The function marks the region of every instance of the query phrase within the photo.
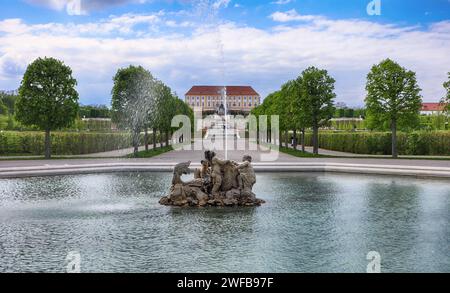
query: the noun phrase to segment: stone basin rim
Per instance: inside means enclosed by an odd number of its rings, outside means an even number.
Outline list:
[[[324,162],[312,163],[254,163],[254,168],[256,172],[297,172],[301,173],[312,172],[325,172],[370,175],[383,175],[404,176],[422,178],[450,179],[450,168],[440,167],[411,166],[399,165],[365,164],[343,163],[328,163]],[[171,172],[176,163],[133,163],[112,163],[90,164],[68,165],[51,165],[23,167],[12,167],[0,168],[0,179],[5,179],[35,177],[86,174],[110,173],[125,172]],[[191,164],[191,171],[200,166],[199,164]]]

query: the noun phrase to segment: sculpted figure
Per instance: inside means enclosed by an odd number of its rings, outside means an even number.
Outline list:
[[[182,184],[186,184],[182,181],[181,177],[184,175],[188,175],[190,173],[190,169],[189,169],[191,162],[192,161],[188,161],[188,162],[177,164],[174,168],[172,183],[172,185]]]
[[[202,166],[200,170],[200,178],[204,179],[210,176],[211,172],[209,168],[209,162],[205,160],[202,160],[201,162]]]
[[[232,162],[229,163],[224,165],[223,169],[223,178],[222,182],[221,191],[227,192],[233,189],[237,189],[239,186],[238,181],[238,177],[239,173],[237,168],[235,164]]]
[[[253,186],[256,182],[256,176],[253,168],[251,164],[252,160],[252,157],[248,155],[243,156],[243,163],[237,165],[237,168],[239,172],[238,180],[239,184],[239,187],[242,193],[242,195],[246,196],[251,195]]]
[[[226,160],[221,160],[217,158],[215,153],[210,151],[206,151],[205,153],[205,157],[209,162],[211,166],[211,174],[212,188],[211,195],[216,196],[220,195],[220,191],[222,184],[223,179],[223,175],[222,170],[225,165],[230,163],[230,161]]]

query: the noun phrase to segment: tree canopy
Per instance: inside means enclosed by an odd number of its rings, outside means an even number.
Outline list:
[[[61,61],[53,58],[39,58],[29,65],[25,73],[19,89],[19,97],[16,103],[16,118],[25,125],[35,125],[44,130],[54,130],[70,126],[76,117],[78,112],[78,94],[76,90],[77,81],[72,76],[72,70]]]
[[[313,129],[313,153],[318,155],[319,149],[318,132],[320,126],[327,124],[328,122],[333,116],[335,110],[334,105],[334,100],[336,96],[334,92],[334,86],[335,80],[330,76],[326,70],[322,70],[315,67],[310,67],[302,72],[300,84],[300,103],[302,106],[303,115],[310,119],[311,126]]]
[[[304,137],[304,130],[311,127],[316,130],[314,135],[315,139],[315,152],[318,152],[318,127],[325,124],[333,117],[334,109],[333,102],[335,97],[334,90],[334,79],[328,75],[327,70],[320,70],[314,67],[310,67],[304,71],[297,79],[289,81],[282,85],[280,90],[270,94],[264,99],[263,103],[251,112],[255,115],[279,115],[280,120],[280,130],[285,131],[286,139],[288,131],[293,130],[295,135],[297,130],[302,130],[302,141]]]
[[[156,145],[156,131],[160,130],[161,137],[164,132],[166,144],[169,144],[169,134],[173,131],[171,126],[173,117],[180,114],[186,115],[193,119],[193,112],[188,106],[172,93],[171,89],[161,81],[154,78],[150,72],[141,66],[130,66],[126,68],[119,69],[114,78],[114,86],[112,92],[112,119],[119,127],[133,131],[133,144],[135,148],[135,154],[138,150],[139,142],[139,135],[142,130],[153,129],[154,145]],[[146,140],[146,147],[149,142]]]
[[[70,126],[74,121],[78,113],[78,94],[76,90],[77,81],[72,76],[72,70],[61,61],[53,58],[39,58],[29,65],[25,73],[19,89],[19,96],[16,102],[16,118],[25,125],[35,125],[46,132],[46,158],[50,158],[50,148],[51,144],[50,137],[50,131]]]
[[[84,106],[80,106],[79,114],[81,118],[111,118],[111,111],[107,106],[103,105],[90,105]]]
[[[397,141],[396,134],[398,126],[405,128],[414,128],[419,125],[419,112],[421,107],[422,101],[420,94],[421,89],[418,86],[415,73],[402,67],[397,63],[389,59],[387,59],[373,66],[367,77],[367,83],[366,88],[367,92],[367,96],[365,100],[367,111],[368,127],[374,129],[385,129],[389,127],[392,132],[392,155],[397,158]]]

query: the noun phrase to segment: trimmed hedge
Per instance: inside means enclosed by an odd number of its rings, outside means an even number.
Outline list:
[[[131,147],[132,143],[131,134],[127,133],[90,133],[52,132],[52,154],[57,155],[79,155],[111,151]],[[0,132],[0,155],[22,154],[37,155],[42,155],[44,152],[44,132]],[[151,137],[148,139],[151,141]]]
[[[391,146],[391,133],[385,132],[356,132],[334,133],[319,133],[319,147],[325,149],[359,154],[392,155]],[[399,154],[404,155],[413,155],[450,156],[450,131],[432,131],[428,132],[422,131],[407,133],[398,132],[398,146]],[[306,145],[312,145],[312,133],[307,133],[305,139]]]

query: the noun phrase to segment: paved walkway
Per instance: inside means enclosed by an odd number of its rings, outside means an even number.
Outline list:
[[[357,154],[345,152],[336,151],[323,149],[319,149],[319,154],[328,156],[339,157],[347,157],[356,158],[360,157],[369,158],[390,158],[393,156],[389,155],[377,155],[361,154]],[[419,155],[411,156],[401,155],[398,157],[403,158],[407,158],[428,159],[450,159],[450,156],[423,156]],[[306,146],[305,150],[310,153],[313,153],[313,147]],[[298,146],[298,149],[301,149],[301,146]],[[291,145],[290,148],[294,148]]]
[[[377,158],[358,157],[346,158],[342,157],[336,158],[301,158],[288,155],[280,152],[274,161],[266,160],[260,155],[269,154],[267,148],[263,147],[259,150],[248,150],[250,146],[254,149],[258,146],[247,141],[247,151],[234,150],[230,144],[229,149],[225,157],[225,151],[217,151],[218,156],[224,158],[226,157],[231,160],[241,161],[243,153],[251,155],[256,163],[287,164],[310,163],[314,162],[319,163],[335,163],[358,164],[393,165],[408,166],[439,167],[450,168],[450,160],[428,160]],[[123,154],[131,153],[132,149],[111,152],[103,157],[97,155],[95,159],[87,156],[77,158],[54,160],[10,160],[0,161],[0,168],[17,167],[48,166],[58,166],[81,165],[97,164],[118,163],[123,163],[127,162],[134,163],[144,163],[171,164],[185,161],[200,162],[203,158],[204,150],[180,150],[168,152],[153,158],[141,159],[129,159],[123,158]],[[116,158],[109,157],[113,153],[121,156]]]

